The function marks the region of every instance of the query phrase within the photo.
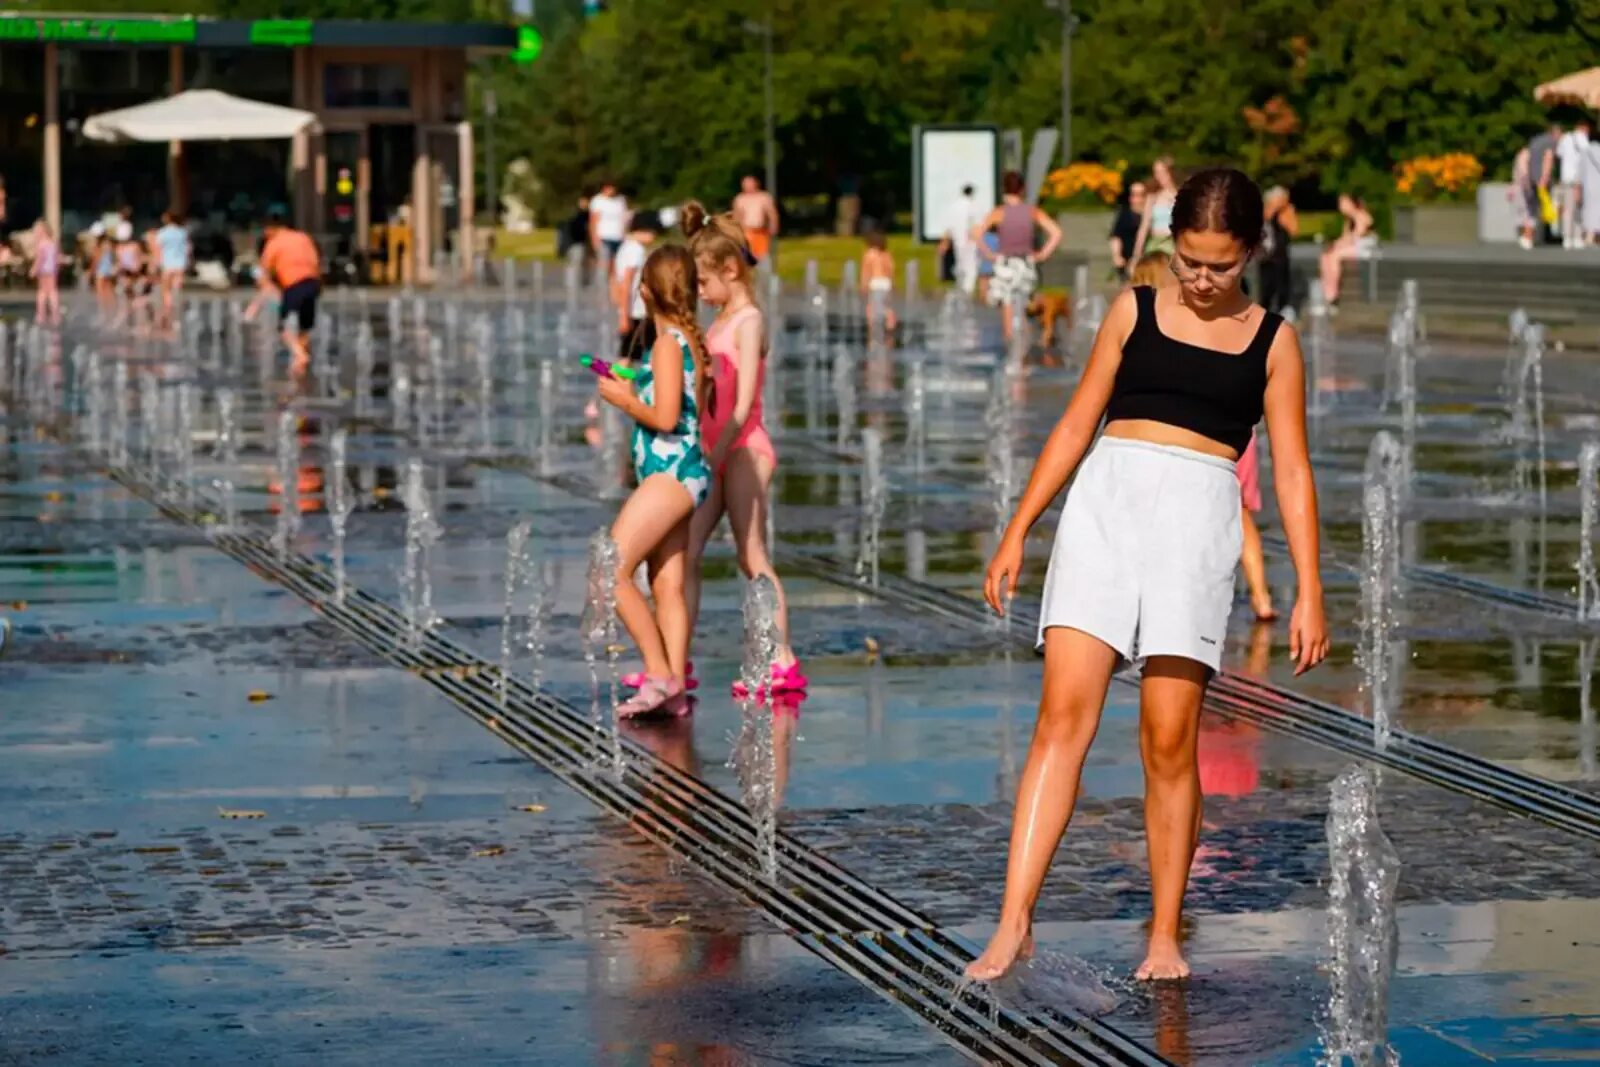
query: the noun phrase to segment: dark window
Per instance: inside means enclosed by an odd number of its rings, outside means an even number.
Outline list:
[[[401,64],[357,63],[329,63],[323,68],[324,106],[333,109],[377,108],[408,108],[410,104],[410,67]]]

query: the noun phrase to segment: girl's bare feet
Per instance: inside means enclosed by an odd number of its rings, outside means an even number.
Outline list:
[[[1031,923],[1015,929],[1008,929],[1004,924],[996,932],[982,954],[965,968],[964,975],[969,979],[979,981],[993,981],[1004,975],[1017,960],[1026,960],[1032,956],[1034,949],[1034,940],[1031,933]]]
[[[1186,978],[1190,975],[1190,969],[1179,948],[1175,938],[1152,936],[1147,949],[1147,956],[1135,972],[1136,979],[1142,981],[1176,980]]]

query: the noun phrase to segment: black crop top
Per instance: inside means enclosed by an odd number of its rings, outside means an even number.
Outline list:
[[[1137,322],[1125,345],[1105,415],[1106,423],[1122,419],[1151,420],[1189,430],[1243,453],[1263,412],[1267,357],[1283,318],[1268,311],[1248,347],[1239,355],[1217,351],[1167,337],[1156,323],[1155,288],[1136,286]]]

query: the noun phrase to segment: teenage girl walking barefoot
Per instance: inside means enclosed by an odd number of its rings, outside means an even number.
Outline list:
[[[706,336],[715,381],[704,424],[713,481],[709,497],[696,511],[691,525],[687,585],[690,632],[698,615],[701,588],[700,564],[706,542],[725,513],[732,527],[740,570],[748,581],[762,575],[772,582],[777,594],[777,622],[781,639],[770,688],[775,692],[804,690],[808,682],[790,646],[788,614],[783,587],[771,563],[766,537],[767,494],[776,468],[776,452],[763,423],[762,398],[766,357],[764,316],[754,297],[751,254],[742,230],[732,215],[709,216],[701,205],[692,201],[682,209],[682,225],[697,265],[700,298],[720,311]],[[743,698],[741,683],[735,683],[735,695]]]
[[[697,286],[694,257],[682,246],[668,246],[653,252],[643,265],[640,294],[656,325],[657,338],[632,382],[610,377],[599,380],[600,397],[635,421],[631,453],[638,485],[623,505],[610,533],[621,556],[615,595],[618,615],[639,649],[645,665],[637,693],[618,707],[617,715],[627,717],[654,713],[683,714],[688,708],[685,680],[690,621],[684,594],[685,567],[691,514],[708,496],[712,476],[701,448],[700,416],[707,387],[705,346],[697,324]],[[632,581],[641,562],[647,564],[655,610]]]
[[[1182,186],[1172,210],[1174,288],[1134,287],[1117,297],[1096,339],[1079,387],[1042,450],[1018,507],[985,575],[985,597],[998,614],[1016,589],[1027,531],[1077,471],[1060,519],[1043,595],[1039,638],[1046,656],[1038,720],[1017,795],[1003,904],[997,932],[966,974],[981,981],[997,978],[1032,949],[1031,915],[1044,878],[1074,808],[1083,763],[1096,731],[1111,675],[1121,660],[1141,666],[1140,749],[1145,771],[1145,817],[1153,902],[1147,954],[1135,973],[1139,979],[1175,979],[1190,973],[1179,946],[1180,911],[1202,816],[1196,742],[1202,697],[1220,662],[1240,548],[1240,492],[1234,468],[1263,413],[1268,423],[1278,500],[1299,584],[1288,641],[1297,675],[1321,662],[1328,650],[1320,581],[1317,506],[1306,442],[1302,356],[1295,331],[1246,297],[1238,282],[1262,235],[1260,190],[1236,169],[1200,171]]]

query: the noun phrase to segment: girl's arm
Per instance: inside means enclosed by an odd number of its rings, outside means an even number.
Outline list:
[[[1005,614],[1004,602],[1015,593],[1023,556],[1023,542],[1030,529],[1063,488],[1091,445],[1110,398],[1123,347],[1137,320],[1136,298],[1131,290],[1125,290],[1115,298],[1098,333],[1082,377],[1072,399],[1041,450],[1021,498],[986,573],[984,591],[987,602],[999,614]]]
[[[746,315],[735,331],[735,346],[737,354],[735,398],[732,411],[717,440],[712,442],[709,458],[711,469],[717,472],[725,460],[727,453],[748,419],[756,400],[761,366],[764,330],[762,314]]]
[[[1044,245],[1034,256],[1035,263],[1042,262],[1050,257],[1058,247],[1063,237],[1059,225],[1047,214],[1036,206],[1033,213],[1035,224],[1046,232],[1046,241]]]
[[[600,396],[644,427],[659,433],[669,432],[677,426],[681,414],[684,374],[678,343],[663,330],[652,350],[652,364],[655,384],[653,404],[647,404],[638,397],[631,382],[612,377],[600,378],[598,385]]]
[[[875,252],[869,248],[863,255],[861,260],[858,281],[858,292],[865,294],[868,290],[868,285],[875,260]]]
[[[612,282],[611,289],[612,304],[617,308],[619,332],[626,332],[631,322],[631,302],[629,298],[632,291],[632,281],[636,268],[629,268],[617,273]]]
[[[1280,224],[1291,239],[1297,237],[1299,233],[1298,218],[1295,208],[1292,203],[1285,206],[1278,216]]]
[[[1325,659],[1329,644],[1324,613],[1320,566],[1319,522],[1315,487],[1306,438],[1304,368],[1300,345],[1294,327],[1282,324],[1269,353],[1267,385],[1264,400],[1276,495],[1297,579],[1298,593],[1290,624],[1289,648],[1297,676]]]

